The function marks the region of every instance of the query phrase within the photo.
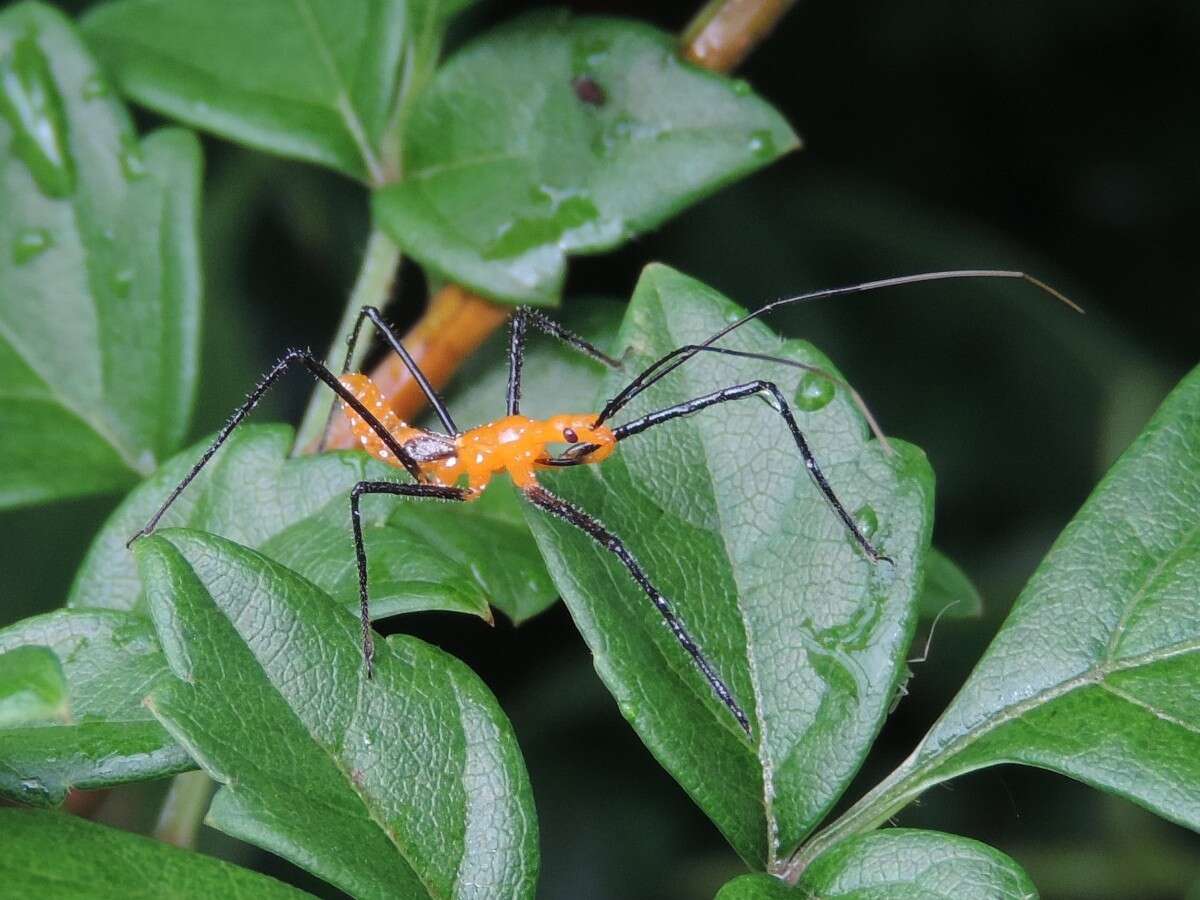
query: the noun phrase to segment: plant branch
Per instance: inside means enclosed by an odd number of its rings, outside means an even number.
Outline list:
[[[193,849],[200,824],[207,810],[215,784],[205,772],[197,770],[183,773],[173,779],[156,824],[154,835],[158,840],[186,849]]]
[[[685,29],[682,39],[684,57],[696,64],[714,71],[729,72],[736,68],[762,40],[768,36],[796,0],[710,0]]]
[[[400,248],[382,231],[375,227],[370,234],[356,281],[326,359],[332,367],[340,367],[345,348],[362,306],[371,305],[383,309],[389,301],[401,259]],[[333,401],[333,395],[318,384],[310,399],[296,436],[292,454],[304,452],[315,445],[324,429]],[[360,341],[351,360],[351,367],[357,369],[370,345],[368,341]]]

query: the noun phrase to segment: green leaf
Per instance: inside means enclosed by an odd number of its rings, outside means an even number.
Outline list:
[[[181,900],[219,897],[234,900],[267,900],[310,896],[277,880],[216,859],[184,850],[141,836],[90,822],[76,816],[41,811],[0,809],[0,831],[6,840],[0,866],[6,892],[15,897],[51,897],[61,900],[118,900],[151,896]]]
[[[615,559],[578,531],[531,511],[530,523],[571,613],[595,655],[598,672],[648,747],[721,829],[739,854],[754,867],[767,867],[811,830],[856,772],[886,713],[915,623],[916,595],[931,525],[932,475],[921,451],[896,441],[892,457],[873,439],[845,390],[821,391],[819,407],[795,368],[704,354],[638,399],[617,421],[725,386],[769,376],[791,397],[803,393],[796,415],[835,491],[862,522],[875,520],[874,541],[896,564],[872,564],[863,556],[810,480],[782,420],[764,403],[752,399],[724,405],[638,435],[601,465],[545,474],[546,485],[596,516],[624,540],[680,615],[755,724],[751,743],[659,620],[658,614]],[[742,312],[714,291],[663,266],[650,266],[639,282],[621,332],[631,372],[672,348],[710,336]],[[805,342],[782,341],[760,323],[751,323],[722,341],[722,347],[776,354],[829,369],[829,362]],[[624,376],[615,374],[602,383],[598,396],[612,396]]]
[[[811,897],[823,900],[995,900],[1037,900],[1037,889],[1022,870],[1010,857],[978,841],[936,832],[908,829],[890,829],[861,836],[838,845],[809,866],[794,889],[771,876],[755,875],[738,878],[721,889],[716,900],[806,900]]]
[[[162,685],[150,696],[151,709],[222,786],[206,820],[213,826],[282,855],[358,897],[432,896],[532,897],[537,867],[536,827],[528,779],[511,727],[488,690],[463,664],[416,639],[400,636],[379,643],[372,680],[363,671],[358,622],[308,581],[255,552],[203,532],[171,530],[139,542],[136,548],[156,625],[176,679]]]
[[[532,15],[483,36],[445,63],[414,105],[405,136],[405,180],[376,194],[375,216],[407,253],[438,274],[501,301],[554,304],[561,290],[567,253],[599,253],[659,224],[689,204],[795,148],[799,142],[784,120],[745,86],[679,61],[677,38],[644,25],[617,19],[573,18],[558,12]]]
[[[46,6],[23,2],[0,16],[0,314],[0,508],[115,490],[154,470],[157,461],[175,449],[187,430],[195,384],[200,283],[196,238],[200,160],[198,144],[189,132],[163,129],[139,141],[124,107],[107,93],[101,76],[66,18]]]
[[[118,0],[99,6],[84,19],[84,29],[96,52],[117,77],[123,90],[138,101],[165,114],[264,151],[321,164],[379,185],[395,177],[398,163],[398,131],[407,99],[421,88],[434,66],[448,18],[473,0],[355,0],[349,3],[326,0],[174,0]]]
[[[1184,378],[1065,529],[1020,596],[1010,616],[958,695],[907,761],[804,851],[796,866],[842,836],[882,822],[929,787],[964,773],[1000,763],[1023,763],[1057,771],[1133,801],[1175,822],[1200,829],[1200,595],[1200,370],[1196,368]]]
[[[30,645],[16,648],[0,654],[0,729],[23,723],[65,721],[68,715],[67,687],[58,657],[48,648]]]
[[[931,548],[925,558],[925,579],[919,602],[919,611],[922,618],[932,620],[941,617],[952,619],[979,618],[983,612],[983,597],[965,572],[951,559],[935,548]]]
[[[162,520],[162,527],[185,526],[205,530],[269,553],[333,594],[337,601],[357,608],[359,603],[348,499],[353,484],[364,479],[406,481],[408,476],[357,451],[288,458],[294,435],[289,426],[247,424],[238,429]],[[469,541],[428,507],[438,505],[373,496],[363,501],[372,588],[372,615],[383,616],[415,609],[440,609],[468,612],[490,619],[488,602],[494,593],[506,603],[519,603],[529,578],[529,564],[516,563],[507,575],[498,576],[496,566],[485,569],[461,546]],[[91,547],[77,575],[68,602],[70,606],[138,609],[142,590],[134,559],[124,545],[152,514],[207,447],[208,438],[178,455],[130,494],[109,519]]]
[[[995,640],[956,698],[920,746],[911,763],[932,783],[997,762],[1021,762],[1050,768],[1131,799],[1172,820],[1200,830],[1200,700],[1194,686],[1200,682],[1200,432],[1200,369],[1193,370],[1173,391],[1140,436],[1112,468],[1039,566]]]
[[[195,767],[188,755],[153,718],[141,702],[157,680],[167,675],[167,666],[146,618],[109,610],[61,610],[22,621],[0,631],[0,660],[8,660],[24,650],[51,654],[67,692],[51,722],[42,714],[5,722],[0,731],[0,796],[26,803],[50,805],[61,803],[70,787],[95,788],[162,777]]]

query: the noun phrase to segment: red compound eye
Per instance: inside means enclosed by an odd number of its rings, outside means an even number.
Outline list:
[[[578,442],[579,439],[576,433],[573,429],[568,427],[563,429],[563,436],[566,441],[573,444]]]

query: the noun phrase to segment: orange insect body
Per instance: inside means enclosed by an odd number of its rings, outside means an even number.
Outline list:
[[[540,420],[520,415],[509,416],[451,437],[438,435],[403,422],[391,409],[379,388],[366,375],[343,375],[340,380],[406,450],[412,447],[424,480],[428,483],[454,486],[464,479],[474,496],[478,496],[496,474],[507,472],[518,487],[525,488],[536,484],[535,470],[550,467],[539,461],[551,456],[547,446],[556,443],[594,444],[598,448],[583,458],[586,463],[601,462],[616,448],[616,437],[607,426],[594,426],[596,414],[563,414]],[[404,467],[367,422],[343,402],[342,406],[358,446],[385,462],[398,467]]]

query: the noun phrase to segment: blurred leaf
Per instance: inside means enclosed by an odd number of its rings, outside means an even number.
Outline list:
[[[0,654],[0,728],[26,723],[64,721],[68,716],[67,686],[57,657],[49,648],[31,645],[18,647]]]
[[[195,767],[193,762],[153,718],[141,702],[157,680],[167,674],[167,666],[146,618],[108,610],[62,610],[24,620],[0,631],[0,660],[7,660],[23,649],[53,653],[67,690],[63,711],[52,723],[40,715],[19,721],[8,721],[0,731],[0,795],[22,802],[43,805],[60,804],[71,787],[94,788],[158,778]]]
[[[395,177],[397,129],[407,95],[426,79],[436,59],[448,18],[473,0],[352,0],[258,0],[252,4],[236,0],[118,0],[99,6],[83,20],[91,44],[131,97],[167,115],[268,152],[318,163],[377,184]]]
[[[790,890],[783,882],[766,875],[743,876],[723,887],[715,900],[781,900],[809,898],[832,900],[992,900],[997,897],[1012,900],[1036,900],[1038,893],[1030,879],[1013,860],[1001,852],[977,841],[937,832],[908,829],[888,829],[853,838],[834,847],[806,869],[795,888]]]
[[[375,215],[405,250],[436,273],[490,297],[510,302],[557,303],[564,276],[566,254],[605,251],[656,225],[715,189],[763,166],[797,146],[797,139],[784,120],[745,86],[679,61],[677,38],[633,21],[578,17],[556,12],[534,14],[487,34],[447,61],[415,103],[405,136],[405,180],[376,194]]]
[[[148,473],[186,434],[195,383],[200,289],[196,243],[200,152],[191,133],[164,129],[139,142],[125,109],[111,96],[69,22],[49,7],[23,2],[0,16],[0,315],[0,506],[14,506],[119,489]]]
[[[1111,469],[1063,533],[1030,580],[1000,632],[960,692],[905,764],[826,832],[805,857],[843,833],[881,822],[929,787],[966,772],[1001,763],[1023,763],[1057,771],[1133,801],[1173,821],[1200,830],[1200,662],[1200,392],[1200,371],[1197,367],[1169,395],[1145,429]]]
[[[215,536],[173,529],[139,542],[137,550],[155,623],[177,681],[164,682],[149,699],[152,710],[223,786],[213,801],[207,821],[216,828],[282,855],[358,897],[453,896],[473,890],[478,896],[532,896],[537,868],[536,824],[527,776],[512,730],[491,694],[463,664],[416,639],[398,636],[378,646],[373,679],[364,677],[357,619],[335,607],[319,589],[271,560]]]
[[[234,900],[269,900],[273,898],[301,898],[310,896],[277,880],[210,857],[182,850],[148,838],[93,823],[76,816],[41,811],[0,809],[0,832],[5,836],[4,857],[0,869],[4,874],[5,892],[15,897],[52,897],[58,900],[95,900],[102,897],[117,900],[149,896],[182,900],[219,897]]]
[[[407,480],[407,475],[356,450],[288,459],[294,436],[289,426],[247,424],[238,429],[162,520],[161,527],[186,526],[218,534],[248,546],[262,548],[356,609],[359,604],[348,496],[353,485],[362,479]],[[490,557],[510,568],[503,574],[479,561],[489,557],[484,543],[478,558],[463,551],[464,539],[453,523],[429,514],[428,503],[373,496],[362,505],[372,577],[372,613],[379,617],[416,609],[441,609],[472,613],[489,619],[488,601],[494,591],[498,603],[519,606],[541,567],[537,559]],[[133,557],[124,544],[141,528],[201,454],[208,438],[173,459],[128,496],[101,530],[79,570],[68,601],[70,606],[137,609],[142,588]]]
[[[873,564],[866,560],[812,483],[784,425],[766,404],[753,401],[729,404],[639,435],[603,465],[543,475],[546,485],[593,514],[624,539],[683,619],[755,724],[755,743],[750,743],[618,562],[583,534],[531,511],[529,519],[554,577],[594,655],[599,673],[648,747],[714,821],[747,863],[763,868],[799,841],[825,813],[857,770],[886,713],[915,622],[916,591],[931,526],[932,476],[919,450],[899,442],[890,458],[874,440],[846,392],[821,392],[824,406],[797,405],[798,421],[836,492],[896,565]],[[710,289],[663,266],[650,266],[640,280],[621,331],[621,346],[629,346],[630,372],[676,346],[708,337],[741,311]],[[620,420],[729,385],[769,376],[794,397],[801,379],[794,368],[707,355],[689,363],[629,408]],[[782,340],[756,322],[723,339],[723,347],[777,354],[831,369],[829,362],[806,343]],[[602,383],[598,396],[611,396],[626,375],[615,374]]]
[[[925,558],[925,578],[918,607],[920,616],[924,619],[934,620],[939,616],[950,619],[968,619],[979,618],[983,612],[983,597],[970,579],[955,562],[935,548],[931,548]]]

